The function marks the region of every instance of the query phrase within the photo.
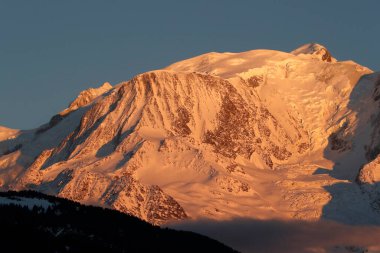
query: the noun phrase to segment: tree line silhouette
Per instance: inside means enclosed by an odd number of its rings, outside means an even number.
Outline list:
[[[0,204],[0,252],[6,252],[237,252],[215,240],[195,233],[175,230],[152,225],[135,217],[112,210],[99,207],[87,206],[68,200],[32,191],[15,192],[0,192],[0,197],[17,200],[19,198],[44,199],[53,204],[45,208],[34,204],[33,208],[16,204]]]

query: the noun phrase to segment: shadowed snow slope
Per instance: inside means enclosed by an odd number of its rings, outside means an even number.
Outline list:
[[[6,129],[0,129],[0,182],[2,189],[32,189],[86,203],[113,208],[158,224],[173,220],[189,218],[211,218],[220,220],[235,217],[295,219],[337,219],[349,222],[356,216],[355,223],[380,223],[380,218],[373,203],[377,199],[374,188],[363,190],[363,185],[355,182],[362,166],[375,158],[379,152],[380,143],[375,136],[380,134],[378,97],[379,74],[351,61],[337,62],[323,45],[308,44],[290,53],[268,50],[256,50],[240,53],[210,53],[176,63],[164,69],[141,74],[128,81],[112,87],[108,84],[81,93],[67,109],[53,117],[51,121],[37,129],[11,133]],[[349,204],[351,208],[341,208]]]

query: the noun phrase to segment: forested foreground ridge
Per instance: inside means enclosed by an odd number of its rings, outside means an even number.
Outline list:
[[[87,206],[68,200],[31,191],[24,191],[18,192],[10,191],[0,193],[0,220],[1,234],[0,239],[3,252],[237,252],[232,249],[212,239],[195,233],[175,230],[152,225],[135,217],[113,210],[91,206]]]

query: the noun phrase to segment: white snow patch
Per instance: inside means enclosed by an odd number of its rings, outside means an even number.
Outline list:
[[[48,201],[49,200],[35,198],[17,197],[11,197],[13,198],[5,197],[0,197],[0,205],[9,205],[13,204],[14,205],[18,205],[24,207],[28,207],[28,209],[32,210],[34,206],[41,207],[46,211],[48,207],[51,207],[55,204]]]

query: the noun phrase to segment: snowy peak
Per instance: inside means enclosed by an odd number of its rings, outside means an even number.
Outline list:
[[[74,112],[79,111],[78,109],[82,108],[89,105],[102,95],[112,89],[112,87],[110,83],[106,82],[104,84],[97,88],[90,88],[81,92],[80,93],[76,99],[69,104],[68,108],[65,109],[59,113],[53,116],[48,123],[43,125],[38,128],[36,133],[39,134],[47,131],[55,126],[65,118],[72,114]]]
[[[113,87],[107,83],[96,89],[85,90],[62,112],[53,117],[49,123],[30,133],[24,131],[11,141],[0,142],[0,189],[32,189],[86,203],[104,206],[137,216],[152,223],[161,224],[167,221],[189,218],[204,218],[227,219],[236,217],[313,219],[325,217],[324,207],[332,199],[328,186],[352,180],[363,164],[367,163],[365,147],[371,147],[371,156],[376,157],[380,144],[369,139],[378,140],[380,126],[375,119],[380,118],[377,102],[379,95],[378,74],[369,75],[372,71],[353,62],[336,62],[326,48],[317,44],[307,44],[289,53],[271,50],[255,50],[238,53],[209,53],[175,63],[164,69],[144,73]],[[368,204],[355,200],[354,206],[364,207]],[[352,192],[343,194],[356,194],[354,187]],[[368,124],[373,119],[373,126]]]
[[[13,136],[19,132],[19,130],[7,128],[7,127],[0,126],[0,141],[7,139],[12,138],[12,136]]]
[[[105,82],[104,84],[97,88],[90,88],[81,92],[78,96],[74,101],[70,103],[69,107],[60,113],[61,116],[67,115],[69,113],[79,108],[87,105],[93,101],[94,99],[108,91],[112,88],[112,86],[109,82]]]
[[[291,54],[298,55],[311,55],[323,61],[330,62],[336,62],[336,59],[332,57],[331,53],[327,50],[327,48],[319,44],[315,43],[308,43],[310,44],[306,44],[292,51]]]
[[[275,64],[279,64],[291,58],[295,58],[294,56],[288,53],[272,50],[265,50],[261,49],[259,50],[254,50],[238,53],[232,53],[228,52],[222,53],[209,53],[185,60],[173,64],[165,68],[168,70],[186,72],[196,72],[216,76],[227,79],[238,77],[242,74],[246,74],[253,70],[257,70],[266,66]]]
[[[311,43],[302,46],[289,53],[274,50],[260,49],[236,53],[226,52],[222,53],[214,52],[208,53],[181,61],[175,63],[165,68],[168,70],[186,72],[197,72],[205,74],[217,76],[225,79],[238,78],[242,78],[246,80],[253,79],[254,84],[260,82],[260,80],[265,82],[265,76],[274,75],[278,76],[282,74],[287,78],[289,70],[298,66],[307,64],[311,65],[315,64],[316,59],[321,61],[322,65],[325,63],[336,63],[337,61],[325,47],[316,43]]]

